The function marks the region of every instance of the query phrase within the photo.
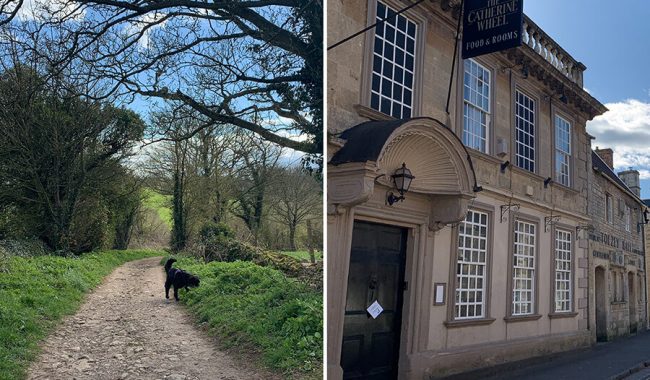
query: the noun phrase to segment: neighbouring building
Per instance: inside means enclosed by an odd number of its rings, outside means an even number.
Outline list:
[[[588,212],[592,220],[585,230],[588,235],[590,258],[590,304],[595,306],[589,309],[592,314],[589,319],[596,325],[594,329],[597,339],[601,341],[635,333],[640,330],[645,330],[647,325],[647,309],[645,263],[643,236],[644,218],[646,207],[640,197],[639,171],[629,170],[615,174],[613,170],[613,153],[611,149],[596,149],[592,154],[592,169],[589,184],[589,199]]]
[[[328,379],[429,379],[543,354],[587,346],[596,339],[589,290],[591,253],[584,228],[592,223],[588,212],[591,147],[586,122],[607,109],[583,89],[583,66],[526,16],[522,47],[457,62],[448,116],[445,112],[460,1],[434,0],[422,3],[328,52],[328,144],[327,363]],[[400,0],[332,0],[328,2],[328,42],[332,44],[411,4]],[[415,176],[407,192],[401,195],[395,187],[404,166]],[[621,194],[631,206],[637,204]]]
[[[647,268],[650,263],[650,227],[648,224],[650,217],[650,199],[646,199],[642,201],[646,207],[645,212],[643,216],[644,223],[643,227],[644,239],[643,238],[644,244],[645,268]],[[646,291],[645,295],[646,309],[646,316],[650,315],[650,303],[648,303],[648,289],[650,289],[650,276],[646,276]],[[646,328],[650,328],[650,319],[646,318]]]

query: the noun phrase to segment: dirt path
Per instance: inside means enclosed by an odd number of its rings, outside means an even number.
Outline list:
[[[149,258],[127,263],[117,269],[96,289],[89,295],[77,314],[66,318],[58,329],[41,344],[42,353],[29,370],[28,379],[166,379],[174,380],[217,379],[268,379],[270,374],[261,374],[250,368],[244,368],[215,347],[212,339],[196,327],[181,306],[164,298],[164,273],[159,263],[161,258]]]

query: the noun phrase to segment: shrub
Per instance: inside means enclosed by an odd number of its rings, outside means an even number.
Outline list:
[[[245,243],[241,243],[233,239],[217,235],[204,240],[203,256],[206,261],[216,261],[231,262],[239,260],[242,261],[250,261],[257,255],[254,247]]]
[[[222,235],[218,235],[205,239],[203,245],[203,253],[202,257],[206,262],[217,261],[225,262],[244,261],[250,261],[259,265],[273,268],[281,271],[287,275],[301,280],[316,289],[322,289],[322,263],[314,265],[303,265],[300,260],[277,252],[267,251]]]
[[[202,241],[208,241],[217,237],[234,238],[235,234],[233,230],[225,223],[206,223],[201,229],[199,234]]]
[[[5,240],[0,240],[0,257],[3,256],[7,257],[12,256],[27,257],[42,256],[51,253],[43,243],[42,241],[36,239],[32,240],[18,240],[9,239]]]

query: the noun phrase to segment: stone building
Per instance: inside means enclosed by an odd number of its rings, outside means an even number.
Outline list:
[[[615,174],[613,170],[613,153],[611,149],[597,149],[592,155],[592,166],[588,210],[592,220],[586,230],[589,242],[591,283],[590,290],[590,303],[596,307],[591,308],[595,334],[598,340],[608,340],[647,329],[647,309],[645,263],[643,240],[644,214],[646,207],[640,198],[639,171],[629,170]]]
[[[328,162],[327,363],[328,379],[381,378],[420,379],[433,378],[515,360],[589,345],[595,338],[589,292],[589,245],[581,228],[590,224],[588,207],[591,149],[585,123],[607,109],[583,89],[583,66],[528,18],[524,17],[523,46],[457,62],[451,94],[449,114],[445,112],[460,1],[434,0],[422,3],[328,52]],[[328,40],[331,45],[412,3],[398,0],[332,0],[328,2]],[[409,178],[407,168],[414,177],[407,192],[401,193],[395,187]]]
[[[650,258],[648,253],[650,253],[650,225],[647,224],[650,217],[650,199],[643,200],[646,210],[644,215],[644,219],[646,224],[643,225],[644,243],[645,268],[647,268],[650,263]],[[646,276],[646,282],[645,286],[646,292],[646,316],[650,315],[650,303],[648,303],[648,297],[647,293],[650,288],[650,276]],[[650,319],[647,319],[646,324],[646,328],[650,328]]]

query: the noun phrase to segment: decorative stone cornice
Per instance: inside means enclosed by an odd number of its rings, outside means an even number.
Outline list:
[[[607,111],[606,107],[584,90],[583,85],[583,72],[587,69],[584,64],[576,60],[528,17],[524,15],[522,46],[500,52],[519,69],[527,72],[529,77],[534,77],[540,81],[559,99],[564,96],[566,98],[566,102],[587,115],[590,120]],[[448,14],[447,22],[454,25],[459,16],[461,2],[457,0],[433,0],[432,3],[438,2],[443,14]],[[425,7],[432,9],[430,5]]]
[[[523,45],[503,52],[502,53],[506,58],[521,69],[527,70],[529,77],[533,77],[541,82],[555,95],[559,98],[563,95],[566,97],[566,103],[572,105],[582,112],[588,115],[589,120],[607,111],[607,108],[583,89],[580,85],[572,81],[544,58],[527,45]]]
[[[328,203],[336,206],[351,207],[366,202],[374,192],[374,184],[377,176],[381,174],[375,162],[370,161],[366,162],[355,162],[334,166],[328,165],[328,179],[327,181],[328,191],[327,195]]]

